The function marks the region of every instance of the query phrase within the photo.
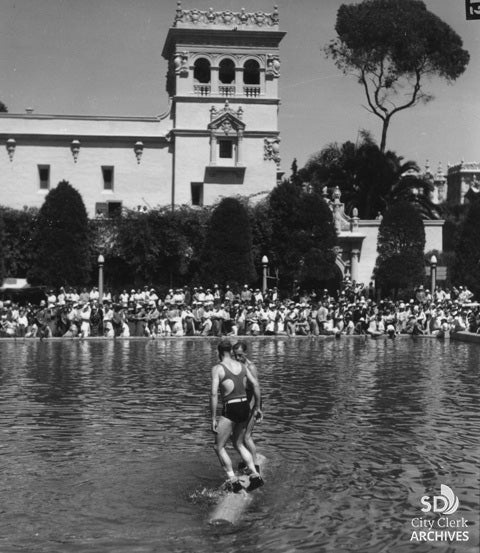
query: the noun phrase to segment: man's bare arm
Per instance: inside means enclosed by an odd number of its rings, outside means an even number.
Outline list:
[[[251,383],[253,387],[253,391],[254,395],[255,403],[254,402],[253,412],[258,421],[263,419],[263,414],[261,408],[261,393],[259,383],[257,379],[253,376],[249,369],[246,369],[247,378]]]
[[[219,372],[219,368],[216,364],[212,369],[212,381],[211,388],[210,405],[212,424],[212,428],[213,432],[216,432],[217,423],[216,420],[216,414],[218,402]]]

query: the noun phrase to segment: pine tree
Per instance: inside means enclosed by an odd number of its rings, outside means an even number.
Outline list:
[[[257,276],[253,261],[252,248],[252,235],[247,211],[240,201],[234,198],[224,198],[213,211],[206,234],[202,258],[202,270],[204,282],[211,284],[215,283],[228,284],[233,287],[237,287],[246,283],[251,284],[256,280]]]
[[[279,270],[282,288],[289,288],[295,280],[299,281],[304,287],[315,288],[322,282],[327,280],[334,276],[335,260],[334,248],[336,241],[336,233],[331,210],[318,192],[305,191],[289,181],[284,181],[273,190],[270,196],[270,215],[272,222],[272,258]]]
[[[87,212],[80,194],[66,181],[61,181],[58,186],[49,192],[39,212],[32,240],[35,254],[33,263],[28,275],[31,282],[57,287],[65,285],[80,285],[88,283],[90,274],[91,260],[89,248],[89,230]]]
[[[414,206],[403,200],[394,204],[386,211],[379,228],[377,247],[378,256],[375,272],[378,287],[385,291],[394,290],[395,296],[399,290],[411,288],[422,283],[425,279],[424,262],[425,232],[422,219]]]
[[[382,134],[380,150],[385,151],[387,132],[393,116],[422,102],[429,102],[434,97],[426,92],[426,83],[433,77],[440,77],[452,83],[466,70],[470,56],[463,46],[462,38],[435,14],[427,10],[424,2],[420,0],[365,0],[354,4],[348,3],[341,5],[338,11],[335,29],[338,37],[325,48],[326,55],[333,59],[337,67],[345,74],[355,76],[362,87],[367,101],[368,110],[382,120]]]

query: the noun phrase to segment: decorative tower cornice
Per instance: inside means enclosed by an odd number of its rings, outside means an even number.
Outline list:
[[[279,23],[279,14],[277,5],[270,14],[262,11],[252,12],[246,12],[244,8],[239,12],[233,12],[228,10],[222,11],[214,11],[212,7],[207,10],[189,9],[183,9],[179,0],[178,2],[173,27],[181,28],[184,27],[214,27],[218,29],[241,30],[264,29],[278,29]]]

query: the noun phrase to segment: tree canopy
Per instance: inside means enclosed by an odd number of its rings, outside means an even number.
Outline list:
[[[221,200],[212,213],[207,230],[202,257],[202,273],[203,281],[210,285],[216,282],[228,284],[234,287],[240,286],[246,283],[250,284],[256,280],[257,275],[253,261],[252,242],[252,235],[249,218],[245,206],[237,199],[230,196]]]
[[[106,256],[106,276],[110,272],[109,268],[117,267],[125,274],[117,275],[127,282],[133,282],[136,287],[152,283],[170,286],[175,282],[178,286],[188,280],[200,267],[199,253],[203,244],[205,220],[209,213],[184,207],[173,211],[169,208],[153,210],[143,213],[133,211],[125,213],[118,222],[117,249]]]
[[[4,226],[2,243],[3,249],[2,254],[5,270],[5,274],[12,277],[25,278],[32,263],[33,256],[32,241],[33,230],[38,213],[38,208],[25,208],[21,210],[0,206],[0,217],[3,221]]]
[[[406,200],[415,205],[424,218],[436,218],[437,214],[430,199],[431,183],[419,174],[419,168],[415,161],[407,161],[392,151],[382,152],[369,133],[363,130],[357,143],[348,141],[340,145],[336,143],[329,144],[319,152],[310,157],[305,166],[297,172],[301,181],[307,182],[315,189],[319,191],[325,187],[332,189],[338,186],[342,195],[342,201],[345,205],[347,213],[352,213],[353,208],[357,208],[361,219],[374,219],[390,205],[398,200]]]
[[[32,240],[34,256],[32,266],[29,270],[28,276],[32,283],[46,284],[57,287],[70,284],[86,284],[90,279],[90,269],[91,265],[89,227],[86,209],[81,196],[78,191],[66,181],[62,181],[48,193],[38,215]]]
[[[421,217],[415,207],[405,201],[401,201],[392,205],[385,213],[379,228],[377,247],[378,256],[376,264],[375,275],[377,286],[385,290],[392,290],[396,292],[400,289],[407,289],[423,283],[425,277],[424,268],[425,231]]]
[[[5,245],[4,226],[2,214],[0,211],[0,285],[2,284],[5,277],[5,266],[4,257],[5,259],[4,252]]]
[[[338,37],[325,47],[325,52],[345,74],[353,73],[363,87],[369,111],[382,120],[381,152],[385,151],[387,132],[392,116],[419,103],[430,101],[434,97],[423,89],[425,77],[439,76],[450,82],[454,81],[464,72],[469,61],[469,53],[463,49],[462,39],[450,26],[428,10],[422,0],[365,0],[358,4],[344,4],[338,9],[335,29]]]
[[[336,255],[334,249],[336,242],[336,233],[331,210],[319,192],[315,190],[309,192],[291,181],[284,181],[272,190],[269,198],[270,218],[272,227],[271,232],[271,249],[269,257],[273,267],[278,268],[283,289],[290,286],[296,281],[300,282],[303,287],[317,288],[321,284],[334,276]]]
[[[477,297],[480,293],[479,266],[480,268],[480,199],[469,205],[465,219],[462,224],[458,239],[456,250],[456,257],[453,269],[453,281],[460,284],[465,284]]]

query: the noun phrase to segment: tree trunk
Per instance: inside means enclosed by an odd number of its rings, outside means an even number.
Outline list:
[[[380,149],[383,154],[385,152],[386,142],[386,138],[390,120],[390,116],[388,114],[383,120],[382,134],[381,141]]]

